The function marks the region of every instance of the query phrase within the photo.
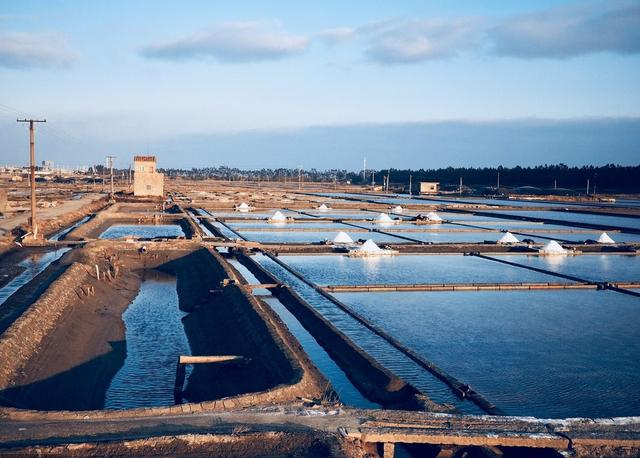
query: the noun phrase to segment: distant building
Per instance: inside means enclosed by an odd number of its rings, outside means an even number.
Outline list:
[[[156,161],[155,156],[134,156],[134,196],[146,197],[155,196],[163,197],[164,193],[163,184],[164,178],[164,174],[157,172]]]
[[[440,187],[439,182],[420,182],[420,194],[436,194],[440,191]]]

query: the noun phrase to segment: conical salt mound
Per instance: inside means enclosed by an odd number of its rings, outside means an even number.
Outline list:
[[[370,239],[367,239],[364,244],[358,248],[358,251],[365,253],[378,253],[386,251],[382,249],[372,240]]]
[[[504,244],[515,243],[519,243],[519,241],[512,233],[508,232],[506,232],[497,242],[497,243]]]
[[[546,244],[540,251],[541,254],[552,255],[560,255],[567,254],[567,252],[559,243],[554,240],[552,240]]]
[[[279,222],[286,222],[287,219],[283,213],[279,211],[276,211],[269,219],[270,221]]]
[[[333,240],[334,243],[345,244],[349,244],[353,243],[353,241],[349,235],[342,231],[340,231]]]
[[[376,222],[381,223],[392,223],[393,221],[389,216],[388,214],[384,213],[380,213],[378,217],[376,218]]]
[[[329,209],[324,203],[320,205],[317,209],[320,211],[327,211]]]
[[[403,208],[402,207],[398,205],[393,208],[392,212],[398,214],[402,214],[403,210]]]
[[[597,242],[601,244],[612,244],[617,243],[605,232],[603,232],[598,239]]]
[[[444,220],[438,215],[434,212],[429,212],[426,216],[428,221],[436,222],[440,222]]]
[[[250,206],[244,202],[243,202],[235,208],[237,209],[235,210],[242,212],[247,212],[250,210]]]

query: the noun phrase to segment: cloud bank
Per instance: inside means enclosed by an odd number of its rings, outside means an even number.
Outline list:
[[[555,58],[559,59],[600,52],[609,52],[621,54],[634,54],[640,52],[640,3],[622,4],[611,2],[598,7],[592,5],[558,8],[549,11],[521,16],[505,22],[491,29],[489,33],[494,53],[500,55],[525,58]]]
[[[62,34],[46,33],[42,34],[21,32],[0,32],[0,67],[15,69],[22,69],[42,67],[69,67],[75,59],[75,55],[68,49],[67,40]]]
[[[184,60],[213,58],[223,63],[260,61],[280,59],[299,54],[306,50],[309,44],[308,37],[286,33],[279,25],[260,22],[231,22],[219,24],[205,31],[189,36],[162,43],[147,46],[142,51],[143,57],[168,60]]]
[[[640,53],[640,3],[623,0],[597,3],[590,2],[500,19],[480,17],[437,19],[432,18],[395,20],[355,27],[343,27],[325,30],[319,35],[326,43],[332,45],[355,39],[364,41],[364,53],[369,60],[384,65],[408,64],[453,57],[468,52],[487,52],[493,55],[525,59],[538,58],[563,59],[590,54],[604,52],[627,55]]]

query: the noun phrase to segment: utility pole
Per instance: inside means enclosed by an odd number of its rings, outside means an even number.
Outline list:
[[[463,182],[462,181],[462,177],[460,177],[459,188],[459,195],[463,194],[462,193],[462,186]]]
[[[117,158],[115,156],[106,156],[107,158],[107,163],[110,169],[110,200],[114,200],[114,187],[113,166],[113,159]]]
[[[372,189],[375,185],[375,171],[372,170],[372,179],[371,183]]]
[[[387,185],[386,190],[388,194],[389,191],[390,174],[390,168],[388,169],[387,180]]]
[[[366,155],[363,160],[363,182],[365,185],[366,187]]]
[[[411,199],[412,195],[412,175],[410,175],[409,180],[409,196]]]
[[[500,172],[498,172],[497,175],[497,190],[499,193],[500,183]]]
[[[29,221],[33,238],[37,238],[36,202],[35,172],[35,134],[34,123],[42,122],[46,122],[46,119],[41,120],[33,119],[17,119],[16,122],[29,122],[30,140],[30,177],[31,199],[31,216]]]
[[[587,197],[589,195],[590,181],[591,180],[587,179],[586,189],[586,193]]]
[[[299,171],[298,175],[299,181],[299,190],[303,189],[302,188],[302,176],[301,172],[302,166],[299,166]]]

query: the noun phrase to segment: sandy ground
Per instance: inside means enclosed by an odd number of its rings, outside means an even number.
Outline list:
[[[67,213],[79,210],[83,206],[103,196],[102,194],[96,193],[84,194],[81,199],[73,200],[65,200],[55,207],[47,208],[38,208],[36,211],[37,218],[44,219],[51,219],[59,217]],[[0,218],[0,236],[6,235],[14,228],[27,223],[30,215],[29,211],[4,218]]]
[[[82,302],[71,308],[67,315],[46,340],[44,346],[30,361],[23,374],[22,380],[18,379],[15,387],[0,392],[0,402],[6,405],[39,409],[73,410],[81,406],[88,409],[99,409],[103,407],[106,390],[111,379],[123,363],[126,353],[124,340],[125,330],[121,315],[138,292],[140,277],[133,273],[127,273],[117,278],[113,283],[93,282],[97,297],[109,298],[109,301],[99,300]]]

